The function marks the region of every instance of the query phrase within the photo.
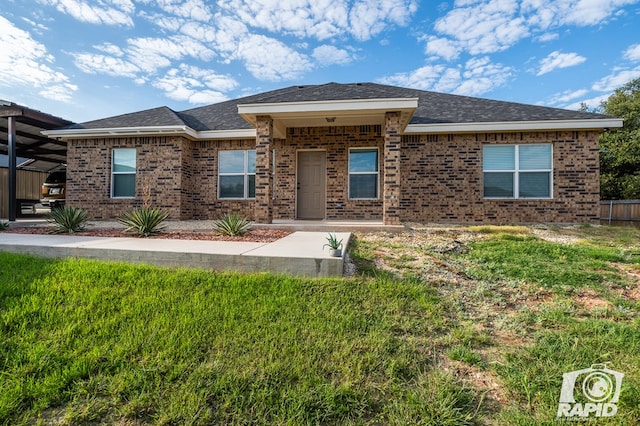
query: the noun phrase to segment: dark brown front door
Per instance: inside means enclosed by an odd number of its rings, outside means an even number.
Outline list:
[[[297,218],[302,219],[324,219],[325,215],[326,193],[326,153],[323,151],[298,151],[298,166],[297,175],[298,179],[297,198]]]

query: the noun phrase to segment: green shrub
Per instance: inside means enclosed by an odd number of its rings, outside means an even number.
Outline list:
[[[241,236],[245,234],[251,230],[252,226],[251,222],[245,218],[239,215],[234,213],[235,214],[228,214],[222,218],[214,222],[214,229],[222,235],[229,236]]]
[[[0,221],[0,231],[3,231],[8,229],[10,225],[10,222],[6,222]]]
[[[88,210],[79,207],[69,206],[63,206],[63,207],[52,209],[48,220],[50,223],[54,223],[57,227],[51,233],[72,233],[84,231],[88,216]]]
[[[127,227],[124,232],[129,232],[146,237],[159,234],[165,227],[162,223],[168,218],[168,213],[159,208],[145,207],[139,207],[128,211],[116,220]]]

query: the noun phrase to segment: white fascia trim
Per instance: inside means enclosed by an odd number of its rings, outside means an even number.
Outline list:
[[[152,136],[172,134],[182,134],[190,137],[196,139],[198,138],[198,133],[189,127],[180,125],[176,126],[161,126],[139,127],[108,128],[88,129],[79,129],[47,130],[40,132],[51,138],[74,139],[88,137],[102,137],[125,136],[138,136],[145,135]]]
[[[256,139],[256,129],[231,129],[229,130],[218,130],[204,131],[198,132],[198,139]]]
[[[385,99],[362,99],[315,101],[244,104],[238,105],[238,112],[242,115],[265,115],[298,113],[325,113],[346,111],[391,111],[407,109],[415,109],[418,105],[418,98],[389,98]]]
[[[597,129],[618,128],[623,126],[623,120],[615,118],[608,118],[604,119],[562,120],[521,121],[505,122],[489,122],[455,123],[415,124],[409,124],[404,131],[405,134],[432,133],[450,133],[473,132],[516,131],[532,131],[536,130],[540,131],[545,130],[549,131],[558,130],[584,130]]]

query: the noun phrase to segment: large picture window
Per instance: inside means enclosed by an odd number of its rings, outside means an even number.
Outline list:
[[[484,198],[552,198],[552,144],[528,144],[526,145],[483,145]]]
[[[218,156],[219,160],[219,198],[224,199],[240,199],[255,198],[255,182],[256,150],[241,151],[220,151]]]
[[[378,148],[355,148],[349,150],[349,199],[378,199],[379,180],[378,177],[379,172],[378,165]]]
[[[112,165],[111,198],[130,198],[135,197],[136,179],[136,149],[124,148],[118,148],[112,150]]]

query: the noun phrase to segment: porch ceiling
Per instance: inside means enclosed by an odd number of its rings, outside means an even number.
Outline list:
[[[353,100],[276,103],[265,103],[238,105],[238,113],[248,122],[256,128],[258,116],[269,116],[273,119],[274,127],[274,136],[278,138],[285,138],[287,127],[316,127],[370,125],[384,125],[386,112],[401,112],[401,131],[404,131],[417,107],[418,98],[401,98],[399,99],[375,99]]]

